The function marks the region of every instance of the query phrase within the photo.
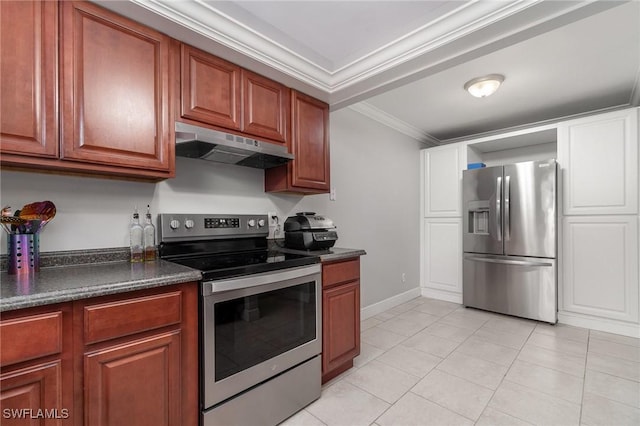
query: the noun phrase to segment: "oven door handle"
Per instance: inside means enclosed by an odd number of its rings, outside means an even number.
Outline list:
[[[203,283],[203,295],[205,296],[217,293],[248,288],[296,279],[320,273],[321,269],[320,263],[307,266],[287,269],[279,271],[275,271],[249,275],[227,279],[207,281]]]

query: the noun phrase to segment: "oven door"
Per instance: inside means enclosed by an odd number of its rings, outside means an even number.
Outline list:
[[[321,271],[319,263],[314,265],[203,283],[202,293],[203,333],[203,409],[209,408],[297,365],[321,353]]]

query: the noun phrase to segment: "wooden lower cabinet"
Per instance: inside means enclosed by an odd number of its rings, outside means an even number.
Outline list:
[[[174,425],[197,426],[199,415],[198,392],[198,324],[197,286],[195,282],[70,302],[49,307],[33,308],[3,313],[0,325],[1,360],[0,391],[0,424],[5,425]]]
[[[74,317],[83,327],[76,327],[74,340],[76,371],[82,371],[82,376],[76,373],[76,394],[83,406],[83,420],[75,424],[111,426],[127,424],[158,426],[167,425],[198,425],[198,329],[197,286],[194,282],[154,290],[142,291],[79,301],[74,304]]]
[[[135,341],[112,346],[84,355],[84,385],[85,417],[88,425],[122,425],[126,424],[145,425],[181,425],[181,334],[179,329]]]
[[[323,263],[323,274],[322,309],[323,313],[322,376],[322,382],[325,383],[353,366],[353,359],[360,354],[360,265],[359,258],[336,262]]]
[[[72,356],[72,312],[70,303],[38,308],[33,308],[12,312],[3,313],[0,323],[0,363],[1,367],[0,382],[0,425],[62,425],[71,424],[73,411],[73,379]]]

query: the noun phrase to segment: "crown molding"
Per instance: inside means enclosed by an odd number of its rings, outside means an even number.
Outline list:
[[[104,0],[91,0],[115,11],[129,11],[124,16],[144,15],[148,22],[161,22],[162,31],[178,39],[274,79],[325,101],[337,110],[412,80],[445,70],[451,66],[544,32],[557,25],[614,7],[619,1],[604,2],[599,0],[565,1],[530,0],[492,1],[470,1],[430,23],[337,69],[328,69],[278,43],[216,8],[216,3],[201,0],[130,0],[119,2]],[[633,94],[636,102],[640,101],[640,89]]]
[[[303,82],[326,92],[331,92],[330,79],[330,71],[323,68],[281,45],[216,9],[210,4],[205,3],[200,0],[182,1],[144,0],[129,0],[133,3],[166,19],[182,26],[221,45],[240,53]]]
[[[543,0],[520,0],[513,2],[475,2],[467,3],[435,20],[389,43],[337,70],[333,73],[330,85],[333,92],[367,79],[375,75],[398,66],[457,40],[476,31],[496,23],[508,17],[523,11],[541,2]]]
[[[640,67],[637,72],[635,82],[631,93],[630,100],[630,105],[636,107],[636,106],[640,106]]]
[[[441,143],[438,139],[407,123],[381,110],[366,102],[360,102],[347,107],[367,117],[384,125],[408,136],[420,142],[429,146],[439,146]]]
[[[519,0],[510,2],[492,1],[469,2],[436,20],[404,36],[399,38],[336,70],[327,69],[297,54],[291,50],[236,20],[214,7],[216,3],[206,3],[201,0],[183,1],[153,0],[130,0],[130,2],[191,30],[196,33],[325,92],[332,93],[381,73],[480,29],[491,25],[540,3],[543,0]]]

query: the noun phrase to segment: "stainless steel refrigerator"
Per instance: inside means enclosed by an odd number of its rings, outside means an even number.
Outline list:
[[[557,323],[557,165],[555,160],[525,162],[463,171],[463,305],[552,323]]]

